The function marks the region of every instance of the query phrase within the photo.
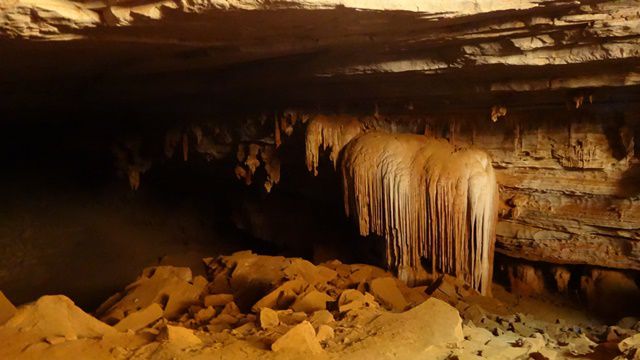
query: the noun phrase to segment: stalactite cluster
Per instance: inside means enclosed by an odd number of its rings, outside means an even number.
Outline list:
[[[142,146],[141,141],[129,139],[113,146],[112,151],[115,157],[115,165],[119,175],[126,177],[132,190],[136,190],[139,188],[140,184],[141,175],[150,169],[152,162],[147,156],[143,155],[141,150]]]
[[[331,148],[331,156],[334,164],[342,150],[341,170],[343,179],[345,208],[347,215],[355,218],[361,235],[377,234],[387,239],[386,258],[388,266],[398,271],[400,277],[410,281],[417,270],[422,268],[422,259],[430,263],[431,271],[451,274],[463,279],[484,294],[490,291],[498,196],[496,180],[489,156],[482,151],[457,149],[444,140],[413,134],[395,134],[373,131],[358,135],[364,131],[352,121],[340,124],[338,119],[329,120],[321,116],[319,122],[311,122],[307,131],[307,163],[310,171],[317,173],[319,148]]]
[[[266,178],[263,184],[266,191],[270,192],[274,185],[280,182],[280,160],[276,155],[274,146],[269,144],[249,143],[251,144],[239,144],[236,156],[238,162],[234,171],[237,178],[244,181],[247,186],[252,184],[254,175],[259,167],[263,164],[266,175]]]
[[[345,145],[355,137],[364,131],[364,126],[356,117],[348,116],[332,116],[316,115],[307,127],[306,144],[306,162],[308,170],[316,175],[319,162],[319,149],[331,149],[330,158],[336,168],[338,157],[341,150]]]

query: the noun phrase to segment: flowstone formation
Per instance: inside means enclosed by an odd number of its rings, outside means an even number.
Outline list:
[[[416,134],[392,134],[374,131],[365,132],[363,124],[353,118],[348,119],[319,117],[311,122],[307,129],[307,164],[310,171],[317,173],[319,148],[331,149],[331,160],[335,163],[340,155],[346,215],[355,217],[361,235],[377,234],[386,238],[386,260],[389,267],[396,270],[403,280],[413,281],[422,267],[423,259],[430,263],[431,271],[456,275],[484,294],[490,293],[498,197],[496,180],[489,156],[482,151],[457,149],[446,141]]]

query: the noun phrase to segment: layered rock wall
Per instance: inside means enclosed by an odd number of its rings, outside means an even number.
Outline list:
[[[449,116],[446,121],[427,120],[427,130],[448,138],[456,145],[477,146],[491,154],[499,185],[501,202],[500,218],[497,228],[497,251],[512,257],[563,264],[585,264],[623,269],[640,269],[640,202],[636,196],[640,191],[640,176],[634,140],[637,114],[627,113],[599,112],[581,109],[556,109],[514,113],[494,123],[487,119],[475,119],[469,121]]]

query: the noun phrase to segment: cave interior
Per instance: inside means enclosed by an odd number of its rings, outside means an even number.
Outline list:
[[[640,359],[640,139],[640,54],[640,0],[415,1],[339,0],[280,1],[234,0],[0,0],[0,200],[0,344],[0,359],[296,359],[303,356],[322,359]]]

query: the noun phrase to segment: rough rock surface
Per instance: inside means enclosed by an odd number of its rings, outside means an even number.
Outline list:
[[[69,340],[74,340],[82,338],[100,338],[106,335],[113,334],[117,331],[110,326],[96,319],[78,308],[69,298],[59,295],[57,296],[43,296],[32,304],[28,304],[19,308],[12,318],[11,318],[3,325],[8,328],[13,328],[23,332],[33,332],[38,334],[43,337],[62,337]]]
[[[381,279],[394,279],[380,269],[359,264],[349,265],[334,261],[318,265],[304,266],[306,279],[322,279],[327,269],[336,271],[329,281],[316,281],[313,285],[303,280],[306,287],[312,287],[337,299],[354,301],[366,299],[360,306],[340,310],[335,303],[310,315],[301,312],[263,308],[259,317],[250,310],[244,312],[232,302],[216,306],[214,315],[204,318],[200,316],[206,296],[215,295],[223,279],[232,283],[237,264],[244,263],[251,267],[267,264],[281,278],[273,277],[270,287],[254,289],[265,295],[290,279],[288,274],[297,279],[303,278],[296,264],[300,259],[258,256],[244,251],[230,256],[205,260],[209,273],[207,289],[190,308],[182,309],[177,319],[161,318],[135,331],[119,332],[77,308],[65,297],[44,297],[33,304],[22,306],[6,325],[0,327],[0,357],[15,359],[64,359],[88,356],[97,359],[185,359],[189,358],[270,359],[296,359],[302,357],[313,359],[410,359],[417,358],[440,359],[518,359],[567,359],[596,355],[605,348],[611,350],[606,358],[632,355],[637,347],[637,335],[640,325],[636,319],[626,318],[615,326],[604,326],[591,323],[584,325],[556,320],[544,320],[510,309],[525,298],[511,300],[507,303],[480,295],[453,277],[442,277],[425,287],[410,288],[398,281],[396,286],[409,303],[409,309],[401,313],[390,312],[377,304],[373,296],[349,288],[353,277],[369,283]],[[264,313],[278,321],[262,327]],[[168,268],[169,273],[187,275],[181,268]],[[257,279],[264,279],[263,274],[256,272],[244,273],[245,269],[237,274],[254,274]],[[125,302],[113,302],[111,309],[129,305]],[[129,315],[144,314],[148,309],[132,310]],[[538,310],[548,318],[557,313]],[[370,276],[359,275],[365,268]]]
[[[329,76],[342,80],[358,81],[374,75],[408,75],[430,79],[430,87],[417,89],[391,78],[389,94],[415,94],[439,96],[444,93],[500,93],[506,91],[522,92],[589,87],[638,85],[640,81],[637,70],[640,17],[637,0],[582,2],[571,2],[556,0],[532,1],[499,1],[482,0],[449,2],[404,0],[391,2],[380,0],[241,1],[219,0],[184,1],[180,0],[134,1],[6,0],[0,3],[0,37],[12,39],[42,39],[71,40],[69,46],[78,50],[92,45],[100,47],[100,53],[82,55],[74,51],[74,59],[84,66],[69,68],[70,72],[84,71],[85,76],[106,71],[111,73],[110,86],[124,94],[135,90],[131,83],[131,75],[194,70],[297,55],[314,54],[313,62],[308,61],[297,75],[320,80]],[[15,72],[16,82],[22,76],[38,76],[36,69],[47,68],[36,58],[28,60],[38,65],[25,71],[18,54],[8,54],[7,66]],[[467,86],[461,89],[441,74],[462,75]],[[350,97],[381,95],[377,89],[363,85],[361,94],[348,93]],[[276,73],[288,79],[298,68],[285,65],[278,67]],[[127,52],[119,51],[119,44],[133,42],[142,45]],[[122,61],[123,67],[114,69],[104,63],[103,58]],[[55,48],[44,45],[40,50],[51,56],[65,56],[56,53]],[[7,43],[7,46],[31,47],[35,44]],[[250,81],[251,72],[239,82]],[[339,99],[345,93],[328,94]],[[495,75],[490,79],[485,78],[486,71]],[[545,66],[544,74],[534,70]],[[189,91],[202,91],[197,85]],[[153,91],[153,84],[142,85]],[[121,86],[120,81],[126,81],[130,86]],[[600,67],[594,70],[593,63],[600,63]],[[464,76],[471,70],[475,76]],[[158,93],[150,90],[148,97]],[[326,27],[328,20],[335,26]]]

